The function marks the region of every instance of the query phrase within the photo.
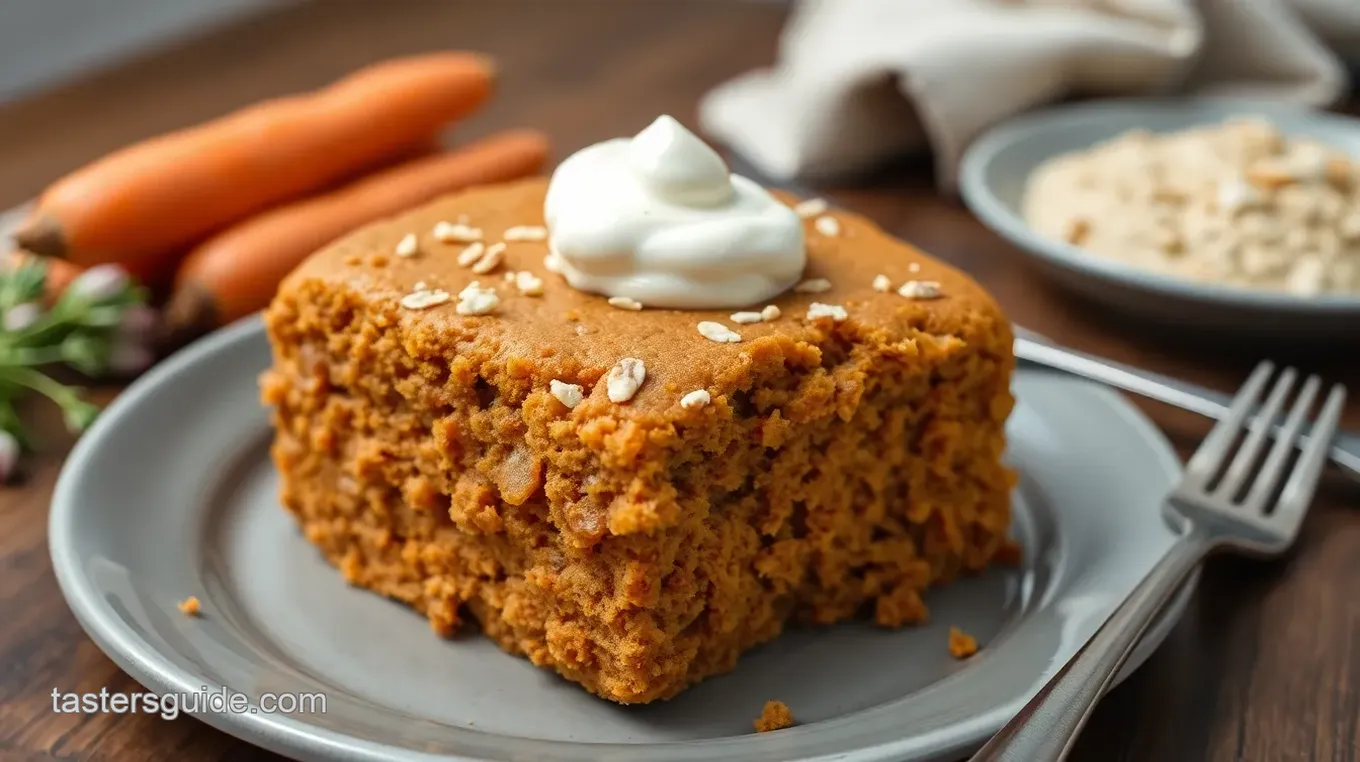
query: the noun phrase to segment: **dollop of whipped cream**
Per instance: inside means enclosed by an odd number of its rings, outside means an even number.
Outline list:
[[[674,118],[661,116],[635,137],[614,139],[587,147],[563,161],[552,176],[545,201],[545,219],[549,231],[550,267],[560,272],[575,289],[616,297],[628,297],[646,306],[686,309],[720,309],[757,305],[788,289],[799,280],[806,264],[803,224],[796,214],[752,180],[730,173],[720,156]]]

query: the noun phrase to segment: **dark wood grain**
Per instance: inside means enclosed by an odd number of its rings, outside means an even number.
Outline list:
[[[61,173],[132,140],[204,119],[261,98],[322,84],[362,64],[392,55],[451,46],[491,51],[502,65],[502,86],[493,105],[458,131],[457,140],[509,125],[535,125],[551,133],[559,157],[593,141],[634,131],[662,111],[690,121],[700,95],[727,77],[771,61],[784,11],[778,3],[588,0],[421,2],[326,0],[280,10],[0,109],[0,206],[24,201]],[[1145,666],[1103,702],[1074,760],[1351,762],[1360,758],[1360,490],[1331,477],[1292,560],[1271,564],[1215,559],[1182,622]],[[252,760],[272,757],[188,717],[169,722],[142,716],[53,714],[50,691],[139,690],[82,632],[59,595],[46,552],[46,514],[52,488],[69,442],[52,410],[26,410],[46,442],[21,486],[0,489],[0,762],[48,760]],[[1276,346],[1225,347],[1180,341],[1112,320],[1051,288],[954,201],[936,198],[921,167],[905,166],[852,190],[827,190],[837,201],[870,215],[896,234],[969,270],[993,292],[1017,321],[1084,349],[1231,390],[1257,355],[1298,354]],[[1195,416],[1143,405],[1184,453],[1208,428]],[[1360,390],[1356,346],[1299,358]],[[1348,422],[1360,425],[1360,406],[1351,403]]]

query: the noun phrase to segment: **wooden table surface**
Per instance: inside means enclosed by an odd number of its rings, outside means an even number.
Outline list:
[[[264,97],[321,85],[365,63],[394,55],[446,47],[488,50],[502,64],[502,87],[493,104],[458,132],[460,139],[508,125],[533,125],[551,133],[558,158],[597,140],[631,133],[663,111],[693,124],[697,99],[715,83],[772,60],[785,9],[778,3],[591,0],[473,0],[469,2],[324,0],[278,10],[14,104],[0,105],[0,205],[18,204],[53,178],[129,141],[196,122]],[[1332,475],[1325,485],[1293,559],[1275,564],[1214,559],[1183,620],[1147,664],[1102,703],[1073,760],[1333,761],[1360,758],[1360,489]],[[48,501],[69,443],[52,411],[35,407],[30,414],[47,444],[21,485],[0,489],[0,762],[47,760],[242,760],[274,758],[189,717],[170,721],[138,716],[53,714],[51,691],[141,690],[86,638],[62,600],[50,568],[45,535]],[[1258,356],[1283,354],[1281,347],[1245,345],[1237,348],[1173,338],[1114,320],[1053,290],[957,203],[934,195],[926,169],[899,167],[856,189],[825,189],[831,199],[874,217],[890,231],[971,272],[994,293],[1015,320],[1074,346],[1224,389],[1233,389]],[[1354,346],[1285,355],[1349,384],[1360,400],[1360,354]],[[1143,403],[1184,454],[1208,428],[1196,417]],[[1360,405],[1351,403],[1348,424],[1360,426]],[[97,399],[112,399],[117,389],[98,389]]]

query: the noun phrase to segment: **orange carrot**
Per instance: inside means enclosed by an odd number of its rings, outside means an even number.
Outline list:
[[[266,306],[284,277],[307,256],[359,226],[396,213],[450,191],[527,176],[539,170],[546,157],[549,143],[540,132],[529,130],[508,130],[438,156],[421,159],[369,176],[334,192],[278,207],[228,229],[199,245],[184,259],[176,276],[176,283],[166,311],[168,327],[182,337],[230,322]]]
[[[178,252],[216,231],[265,208],[312,193],[360,169],[391,157],[479,107],[490,94],[495,72],[486,57],[452,51],[397,59],[365,68],[317,92],[263,102],[214,121],[127,147],[64,177],[44,192],[34,213],[14,236],[22,247],[40,254],[64,257],[84,266],[115,261],[131,268],[137,260],[152,260]]]
[[[68,261],[52,258],[46,258],[21,250],[13,250],[6,255],[4,263],[5,267],[17,267],[27,261],[34,260],[41,260],[46,264],[45,299],[52,304],[64,291],[69,284],[85,269]]]
[[[164,298],[172,286],[177,267],[190,247],[186,246],[170,250],[151,257],[143,257],[120,263],[133,277],[149,289],[156,299]],[[336,182],[329,183],[318,192],[323,193],[329,192],[370,173],[384,170],[417,159],[437,154],[442,150],[434,135],[428,137],[404,147],[389,159],[368,165]],[[56,261],[66,261],[51,257],[47,258]]]

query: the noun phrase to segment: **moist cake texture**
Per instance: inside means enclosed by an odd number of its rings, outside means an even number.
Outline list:
[[[923,590],[987,566],[1005,547],[1012,475],[1001,463],[1013,360],[1009,323],[977,284],[849,213],[833,212],[839,228],[807,220],[808,278],[830,281],[820,293],[789,291],[773,300],[780,317],[755,323],[733,322],[728,311],[625,309],[571,288],[543,266],[547,245],[522,227],[541,226],[546,179],[471,190],[361,230],[316,254],[287,279],[265,317],[275,361],[261,383],[277,431],[272,453],[282,479],[281,498],[309,540],[354,584],[406,602],[446,636],[473,620],[497,643],[613,702],[632,703],[668,698],[703,678],[733,669],[741,652],[776,636],[789,622],[832,623],[862,614],[887,627],[924,621]],[[432,232],[440,221],[478,229],[488,247],[516,227],[496,269],[457,263],[467,242],[441,242]],[[611,401],[608,374],[624,357],[642,361],[646,377],[626,401]],[[476,279],[499,298],[487,314],[461,314],[458,294]],[[908,298],[894,289],[907,280],[938,282],[939,298]],[[700,321],[717,322],[740,335],[740,342],[718,343],[699,332]],[[522,294],[506,272],[529,272],[543,284]],[[410,232],[419,236],[416,254],[393,252]]]

